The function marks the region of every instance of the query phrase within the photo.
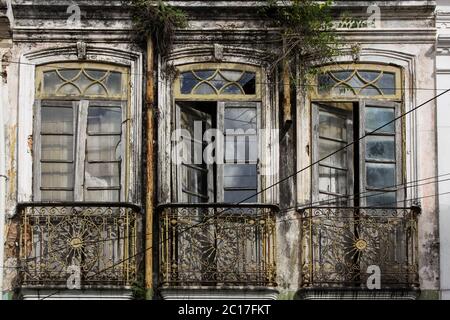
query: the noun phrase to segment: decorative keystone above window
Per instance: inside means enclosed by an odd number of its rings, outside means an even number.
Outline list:
[[[317,77],[317,86],[314,87],[313,98],[327,99],[352,98],[377,98],[396,99],[400,100],[402,95],[401,78],[401,73],[400,69],[392,66],[365,64],[351,64],[347,65],[336,65],[324,67]]]
[[[253,99],[259,96],[259,86],[258,86],[260,75],[257,69],[245,65],[217,64],[202,64],[200,65],[194,65],[184,66],[179,68],[180,74],[175,83],[175,88],[176,96],[181,98],[206,100],[205,99],[215,100],[219,98],[239,100]]]
[[[37,76],[38,84],[37,95],[42,98],[61,97],[83,97],[117,99],[122,99],[126,100],[127,94],[126,76],[121,68],[102,65],[66,64],[61,64],[57,66],[46,66],[39,69],[40,71]]]

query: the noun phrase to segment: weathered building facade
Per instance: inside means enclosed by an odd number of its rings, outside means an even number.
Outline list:
[[[442,177],[439,183],[439,209],[440,241],[440,274],[442,298],[447,300],[450,299],[450,274],[448,270],[450,254],[449,253],[449,230],[450,226],[449,213],[449,199],[448,194],[449,190],[449,186],[445,179],[448,168],[446,159],[448,150],[448,126],[449,122],[448,111],[448,107],[450,100],[447,95],[443,95],[437,101],[437,123],[438,145],[438,174]],[[436,54],[436,76],[437,80],[436,85],[437,89],[437,93],[442,93],[450,82],[450,1],[438,1],[436,20],[438,35]]]
[[[333,8],[337,21],[344,12],[362,21],[374,17],[375,24],[338,30],[348,46],[305,85],[287,90],[280,71],[271,67],[277,29],[255,9],[264,5],[264,1],[165,1],[187,12],[188,26],[175,32],[173,49],[165,56],[136,44],[130,12],[122,1],[53,1],[10,0],[1,2],[1,12],[7,18],[0,28],[2,60],[1,102],[5,167],[2,176],[4,233],[3,288],[4,298],[43,299],[130,299],[144,295],[162,299],[201,298],[226,299],[342,299],[346,298],[407,299],[439,297],[440,280],[437,172],[437,146],[435,84],[435,1],[383,1],[375,9],[370,1],[336,1]]]

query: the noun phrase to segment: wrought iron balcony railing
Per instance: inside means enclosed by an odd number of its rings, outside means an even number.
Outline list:
[[[140,208],[132,204],[120,203],[24,203],[18,205],[21,222],[21,232],[20,249],[22,282],[24,287],[40,287],[44,288],[53,287],[64,288],[70,285],[76,286],[79,284],[83,288],[125,288],[130,286],[136,281],[138,241],[137,233],[140,216]]]
[[[303,277],[302,288],[308,288],[349,289],[354,288],[365,289],[410,289],[418,287],[418,247],[417,220],[420,208],[344,208],[314,207],[301,210],[302,228],[302,269]],[[377,288],[377,274],[380,274],[380,287]]]
[[[160,239],[159,257],[160,261],[160,287],[198,286],[256,286],[269,287],[276,286],[275,279],[275,215],[278,210],[278,206],[268,205],[185,204],[167,204],[159,207]]]

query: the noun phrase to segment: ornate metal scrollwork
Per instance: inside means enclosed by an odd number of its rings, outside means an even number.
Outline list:
[[[418,286],[417,235],[417,211],[413,208],[344,208],[315,207],[302,210],[302,235],[303,287],[317,287],[338,288],[353,287],[364,288],[370,275],[369,266],[378,266],[381,271],[380,278],[382,288],[405,288]]]
[[[35,204],[25,204],[19,206],[22,219],[20,249],[23,285],[31,287],[37,286],[52,287],[66,286],[69,268],[75,266],[80,268],[81,286],[86,287],[116,286],[123,287],[131,286],[136,279],[137,270],[137,236],[138,208],[131,205],[89,204],[77,203],[79,204],[57,204],[53,205]]]
[[[245,206],[223,207],[215,205],[201,204],[190,206],[180,204],[176,205],[162,206],[160,213],[160,273],[162,286],[241,286],[275,286],[275,208],[270,206]]]

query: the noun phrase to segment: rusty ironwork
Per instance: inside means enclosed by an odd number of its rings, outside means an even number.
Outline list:
[[[275,279],[276,274],[275,251],[275,215],[278,210],[277,206],[264,205],[186,204],[171,204],[159,206],[160,244],[159,252],[160,266],[160,287],[179,286],[276,286]]]
[[[130,287],[137,279],[138,240],[137,235],[140,216],[140,208],[134,205],[123,203],[112,204],[108,203],[65,203],[57,204],[35,203],[19,204],[18,208],[21,220],[20,254],[22,283],[24,287],[66,287],[70,276],[75,266],[80,272],[80,284],[82,288],[96,287]]]
[[[376,272],[380,271],[380,289],[387,289],[396,288],[405,289],[418,287],[418,241],[417,224],[420,208],[393,208],[313,207],[301,210],[302,230],[302,288],[360,288],[367,289],[371,286],[377,286]]]

